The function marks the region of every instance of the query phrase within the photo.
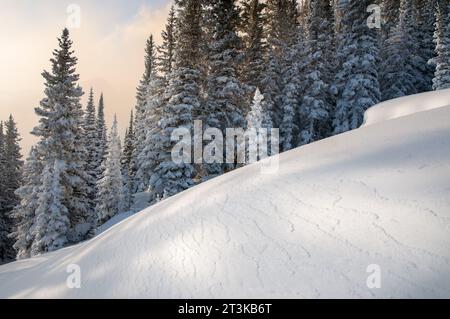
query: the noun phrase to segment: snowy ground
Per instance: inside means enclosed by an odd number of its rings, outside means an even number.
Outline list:
[[[91,241],[50,254],[0,267],[0,297],[99,298],[135,297],[140,298],[331,298],[450,297],[450,107],[442,107],[400,117],[383,114],[383,109],[369,111],[364,128],[281,154],[279,171],[272,175],[261,174],[259,164],[246,167],[201,185],[132,216],[102,233]],[[82,288],[70,289],[66,286],[67,268],[71,263],[81,266]],[[373,263],[381,268],[381,289],[369,289],[365,283],[370,274],[365,270]],[[449,90],[427,96],[426,100],[447,96],[447,102],[436,106],[450,105]],[[419,96],[394,102],[404,105],[418,101]],[[417,112],[420,108],[400,115]]]

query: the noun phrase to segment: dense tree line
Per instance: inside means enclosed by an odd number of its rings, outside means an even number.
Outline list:
[[[202,120],[204,130],[214,127],[224,134],[227,128],[259,129],[280,128],[280,145],[284,151],[359,127],[368,108],[380,101],[431,90],[450,88],[450,5],[441,0],[380,0],[381,14],[381,29],[373,28],[367,23],[374,13],[369,10],[373,0],[309,0],[299,3],[295,0],[176,0],[169,14],[159,46],[150,35],[146,43],[144,72],[137,89],[135,110],[131,114],[122,149],[116,119],[108,135],[105,122],[105,101],[102,94],[97,104],[92,88],[89,93],[87,106],[83,110],[80,100],[83,94],[76,71],[77,60],[73,52],[68,30],[64,30],[51,60],[51,70],[43,73],[45,84],[44,97],[36,111],[40,121],[32,132],[40,141],[32,148],[23,169],[18,145],[19,137],[12,117],[0,129],[0,257],[2,261],[33,256],[88,239],[95,234],[95,229],[119,212],[132,208],[135,194],[145,192],[149,195],[149,205],[238,167],[240,163],[204,163],[193,158],[192,163],[175,163],[170,156],[173,145],[170,134],[179,127],[193,132],[195,120]]]

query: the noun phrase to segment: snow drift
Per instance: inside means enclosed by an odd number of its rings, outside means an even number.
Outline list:
[[[450,104],[449,90],[398,100],[389,107],[382,104],[368,111],[366,127],[281,154],[279,172],[271,175],[261,174],[260,164],[251,165],[207,182],[130,217],[85,243],[28,260],[21,261],[0,267],[0,297],[19,298],[120,298],[329,298],[450,297],[450,107],[430,108]],[[66,284],[67,267],[73,263],[81,268],[81,289],[69,289]],[[369,264],[379,266],[381,288],[369,289],[367,283]],[[413,114],[425,99],[429,110]]]

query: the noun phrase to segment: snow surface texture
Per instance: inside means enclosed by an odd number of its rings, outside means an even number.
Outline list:
[[[378,106],[368,112],[372,125],[281,154],[279,171],[272,175],[261,174],[260,164],[248,166],[202,184],[130,217],[85,243],[35,258],[17,262],[0,267],[0,297],[21,298],[120,298],[351,298],[450,297],[450,107],[443,107],[385,121],[392,117]],[[67,267],[74,263],[81,267],[81,289],[69,289],[66,284]],[[366,283],[368,277],[367,266],[377,264],[381,270],[381,289],[369,289]],[[428,101],[448,98],[448,91],[416,97]]]

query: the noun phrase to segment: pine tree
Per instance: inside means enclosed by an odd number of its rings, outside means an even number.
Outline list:
[[[118,213],[122,207],[123,199],[122,193],[123,189],[123,181],[121,171],[121,165],[120,161],[121,153],[121,147],[120,138],[118,134],[118,126],[117,119],[115,116],[108,140],[107,155],[102,165],[104,173],[102,178],[98,183],[98,203],[96,208],[97,216],[97,225],[100,226]]]
[[[92,88],[91,88],[84,118],[83,128],[85,149],[86,149],[85,170],[89,177],[87,184],[88,190],[89,208],[92,212],[95,208],[95,202],[97,190],[96,188],[96,184],[98,180],[98,172],[99,166],[97,160],[99,156],[98,151],[98,134],[96,122],[96,118],[94,100],[94,93]]]
[[[15,123],[13,118],[11,115],[6,123],[6,131],[4,143],[4,155],[5,159],[4,180],[4,187],[3,191],[5,196],[5,204],[4,208],[8,211],[12,210],[17,205],[19,200],[15,193],[16,190],[20,187],[22,175],[22,168],[23,164],[22,160],[21,149],[19,143],[21,140]]]
[[[434,68],[427,62],[434,57],[434,50],[435,46],[433,42],[433,38],[435,17],[435,13],[437,4],[437,0],[414,0],[414,7],[416,18],[416,26],[414,29],[414,41],[417,42],[417,50],[415,63],[416,75],[415,87],[418,93],[424,92],[432,90],[432,80],[434,76]]]
[[[17,259],[23,259],[31,257],[31,248],[33,241],[33,228],[35,213],[38,206],[39,192],[41,185],[41,175],[43,170],[41,158],[36,147],[32,147],[29,156],[26,161],[23,174],[23,185],[15,192],[21,199],[20,203],[14,210],[12,214],[13,218],[17,221],[17,226],[15,230],[11,235],[15,242],[14,247],[17,253]]]
[[[265,58],[267,51],[265,40],[265,34],[264,30],[265,18],[263,12],[265,8],[265,4],[259,0],[245,0],[242,4],[242,16],[239,30],[243,35],[242,39],[244,48],[244,58],[240,72],[242,81],[246,86],[246,99],[255,92],[256,88],[263,88],[263,83],[266,64]]]
[[[200,87],[202,79],[202,52],[201,48],[202,32],[201,28],[202,6],[200,0],[178,0],[177,32],[174,69],[172,73],[166,93],[169,101],[164,106],[163,116],[159,124],[161,129],[163,141],[159,162],[152,177],[152,189],[157,184],[159,191],[155,196],[171,196],[193,186],[195,173],[194,166],[190,163],[175,163],[171,157],[172,144],[170,138],[173,131],[178,128],[183,128],[192,131],[194,117],[201,115],[201,104]]]
[[[433,81],[433,89],[435,90],[450,89],[450,5],[445,6],[443,3],[437,8],[434,39],[436,46],[435,51],[437,56],[431,60],[431,64],[435,66],[435,71]]]
[[[5,139],[4,135],[3,122],[0,122],[0,210],[1,212],[6,210],[5,205],[6,205],[5,200],[6,200],[5,196],[4,191],[6,188],[6,175],[5,177],[6,171],[5,173],[6,168],[5,145]]]
[[[96,129],[97,133],[96,144],[96,154],[95,167],[97,167],[97,172],[96,174],[97,178],[97,182],[102,176],[103,172],[102,168],[102,164],[106,156],[107,140],[107,130],[105,118],[105,109],[104,96],[102,92],[101,94],[98,106],[96,122]]]
[[[336,94],[336,109],[333,124],[335,133],[339,133],[358,128],[362,124],[364,113],[367,109],[380,101],[380,94],[377,69],[378,50],[377,43],[377,30],[368,28],[367,23],[368,14],[365,9],[372,3],[368,0],[350,0],[345,9],[342,24],[342,34],[337,57],[340,66],[335,79],[334,90]]]
[[[7,164],[6,166],[5,147],[5,139],[3,129],[3,124],[4,123],[0,122],[0,264],[7,262],[11,258],[10,253],[10,243],[8,237],[10,229],[10,221],[6,207],[7,206],[6,193],[5,191],[6,187],[6,172]]]
[[[267,0],[265,12],[267,21],[267,40],[269,47],[269,62],[273,67],[270,74],[266,74],[266,80],[263,82],[268,82],[268,75],[271,83],[270,90],[263,90],[272,96],[265,101],[273,101],[272,116],[272,120],[275,127],[283,128],[281,133],[286,145],[290,143],[287,142],[293,134],[290,129],[293,123],[287,123],[291,116],[291,112],[295,112],[296,107],[292,104],[293,100],[297,100],[297,96],[293,96],[293,92],[297,90],[297,73],[295,61],[291,58],[297,54],[293,51],[293,47],[298,39],[298,20],[297,1],[293,0]],[[289,71],[290,74],[284,74]]]
[[[416,84],[418,76],[417,71],[417,53],[418,49],[416,41],[414,38],[415,28],[415,20],[416,16],[412,4],[412,0],[402,0],[400,7],[400,18],[395,28],[393,29],[385,43],[383,54],[383,62],[381,66],[381,78],[380,82],[382,91],[383,101],[417,93]]]
[[[121,166],[123,179],[124,183],[123,200],[123,208],[126,210],[130,209],[133,203],[133,199],[134,181],[135,176],[134,167],[135,163],[134,154],[135,140],[133,110],[130,116],[130,121],[129,126],[126,132],[123,151],[121,161]]]
[[[382,32],[383,40],[387,39],[389,35],[393,29],[398,23],[400,8],[400,0],[381,0],[382,26]]]
[[[159,54],[157,63],[159,70],[164,78],[167,86],[169,77],[173,70],[174,62],[176,32],[175,28],[176,22],[175,9],[173,5],[171,7],[165,28],[161,34],[162,42],[161,46],[158,47],[157,50]]]
[[[306,80],[304,86],[302,103],[300,108],[301,128],[301,144],[305,144],[313,142],[326,137],[331,133],[329,125],[333,102],[330,93],[330,87],[332,80],[334,49],[333,51],[334,38],[333,34],[334,30],[333,18],[334,16],[333,9],[329,0],[311,0],[307,20],[307,45],[308,55],[306,63]]]
[[[151,34],[146,43],[145,56],[145,70],[140,83],[137,89],[135,119],[135,153],[136,151],[135,157],[138,159],[143,149],[146,137],[145,116],[145,106],[149,92],[148,91],[149,83],[156,74],[157,70],[157,48],[152,36]],[[142,185],[142,181],[141,182],[138,178],[136,186]],[[140,163],[138,161],[136,170],[139,170]],[[145,189],[140,188],[135,191],[144,191]]]
[[[208,99],[206,103],[206,112],[204,115],[204,123],[206,128],[219,128],[225,137],[226,128],[239,127],[245,127],[245,120],[243,115],[246,110],[244,109],[245,101],[244,97],[245,93],[241,83],[238,78],[238,68],[240,56],[241,42],[237,34],[237,29],[239,21],[239,13],[234,0],[215,0],[210,1],[211,9],[211,18],[215,21],[212,40],[210,44],[209,57],[209,72],[207,80],[207,85]],[[225,166],[217,163],[212,164],[205,164],[208,174],[213,176],[223,173]]]
[[[55,159],[53,164],[47,163],[42,174],[42,186],[40,187],[39,194],[31,236],[33,240],[31,247],[31,256],[39,255],[46,252],[50,252],[65,247],[69,241],[67,234],[68,234],[70,226],[70,221],[68,208],[63,204],[65,188],[62,182],[63,175],[66,170],[64,161]]]
[[[44,71],[43,76],[46,81],[45,97],[41,102],[39,107],[35,109],[36,114],[40,117],[38,126],[34,128],[32,133],[40,138],[38,145],[38,150],[43,157],[47,171],[53,173],[53,165],[58,166],[59,176],[57,180],[62,184],[58,187],[62,193],[61,205],[67,208],[69,212],[70,226],[68,234],[59,234],[68,238],[72,242],[77,242],[84,239],[90,232],[92,213],[89,209],[89,201],[87,193],[87,184],[88,176],[84,171],[85,163],[84,142],[82,129],[83,113],[80,99],[83,94],[82,90],[77,84],[79,76],[75,71],[77,60],[72,51],[72,42],[69,37],[69,31],[65,28],[62,35],[59,39],[59,48],[53,51],[52,66],[52,72]],[[65,231],[65,227],[57,229]]]

